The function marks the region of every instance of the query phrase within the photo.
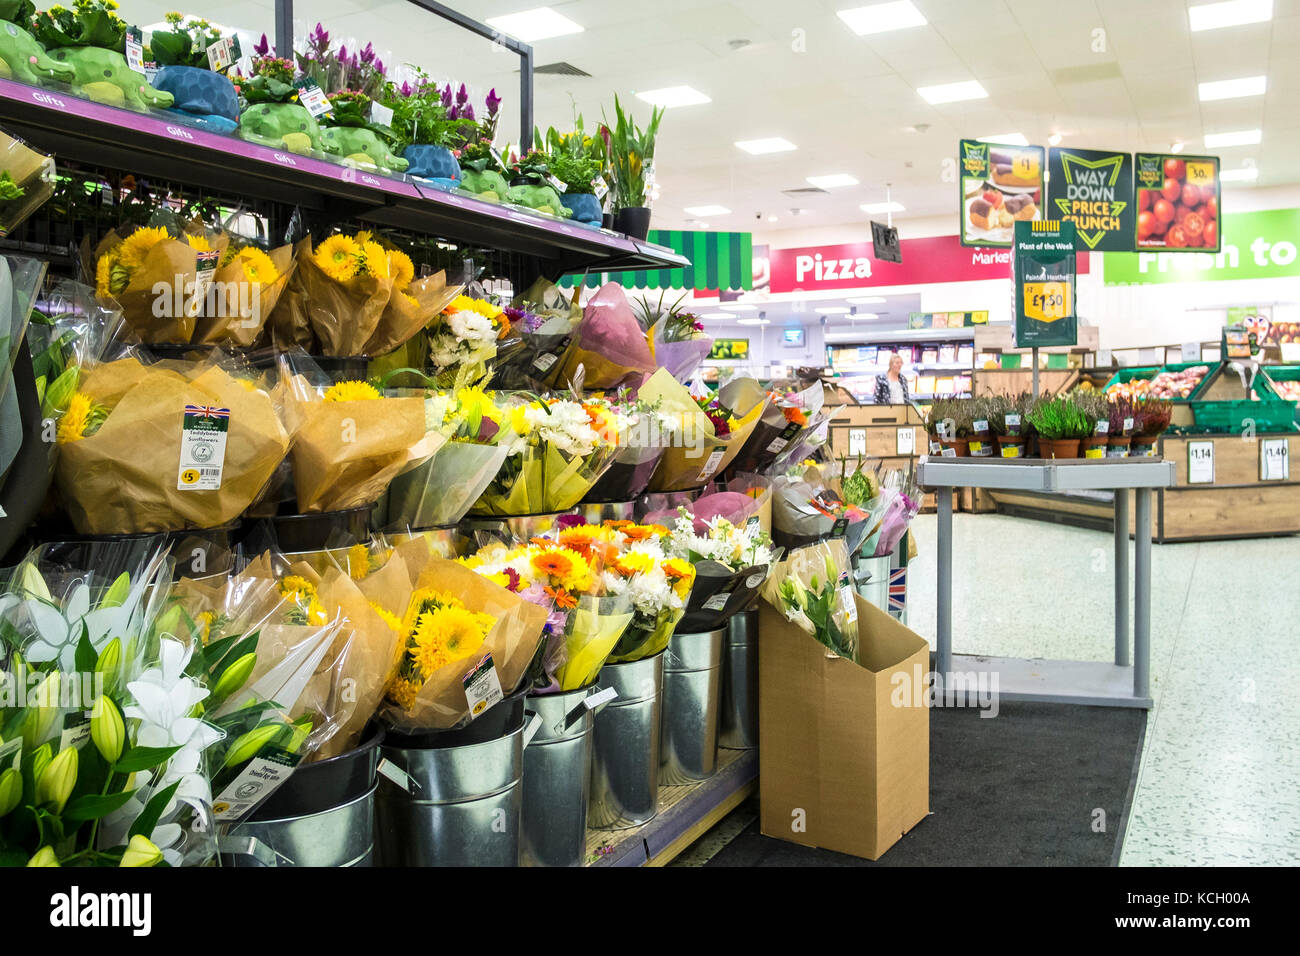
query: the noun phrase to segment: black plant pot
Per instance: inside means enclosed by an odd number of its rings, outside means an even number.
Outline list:
[[[172,578],[193,577],[197,578],[233,572],[236,564],[238,542],[242,536],[241,522],[236,521],[216,528],[150,533],[80,535],[73,532],[47,542],[46,558],[52,563],[72,568],[94,570],[106,564],[118,564],[122,555],[135,552],[145,555],[162,543],[170,547],[175,563]]]
[[[629,238],[637,240],[645,240],[648,235],[651,213],[650,207],[629,207],[616,211],[614,218],[614,229],[624,234]]]
[[[603,229],[612,230],[614,226],[615,217],[613,213],[609,212],[602,213],[601,225]]]
[[[296,553],[319,551],[328,548],[347,546],[368,540],[371,528],[371,515],[376,505],[370,504],[360,507],[338,511],[303,514],[280,514],[269,519],[272,531],[281,552]]]
[[[348,803],[365,795],[374,784],[380,757],[380,747],[386,738],[384,728],[375,723],[367,726],[360,744],[350,751],[328,759],[299,766],[284,784],[254,810],[249,822],[313,815]]]
[[[363,381],[367,378],[369,361],[369,356],[313,356],[312,360],[331,381],[335,383],[347,381]]]

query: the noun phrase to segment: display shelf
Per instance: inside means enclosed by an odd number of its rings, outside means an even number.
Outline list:
[[[1175,483],[1175,463],[1157,458],[1055,459],[943,458],[926,455],[921,458],[918,478],[920,485],[935,487],[962,487],[1053,492],[1058,491],[1170,487]]]
[[[692,786],[661,786],[659,790],[658,813],[650,822],[641,826],[622,830],[587,830],[587,867],[664,866],[722,819],[733,809],[756,791],[758,775],[758,750],[745,751],[718,749],[718,771],[708,780]]]
[[[115,167],[141,174],[194,183],[233,194],[293,204],[347,218],[425,233],[452,241],[536,257],[550,276],[576,272],[680,267],[689,264],[687,258],[658,245],[450,192],[410,177],[382,175],[209,132],[162,113],[139,113],[98,104],[71,94],[42,89],[0,79],[0,103],[7,129],[61,159]]]

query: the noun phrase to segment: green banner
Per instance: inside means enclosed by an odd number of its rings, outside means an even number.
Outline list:
[[[1117,251],[1133,249],[1137,217],[1133,191],[1133,158],[1131,154],[1087,149],[1068,149],[1053,146],[1049,152],[1048,216],[1075,222],[1078,239],[1086,249],[1094,251]]]
[[[1224,232],[1221,250],[1216,253],[1196,251],[1145,251],[1134,253],[1105,253],[1102,257],[1105,285],[1153,284],[1295,277],[1300,275],[1300,259],[1297,255],[1297,246],[1300,242],[1300,209],[1287,209],[1227,214],[1222,219]]]
[[[1017,348],[1077,345],[1077,321],[1075,309],[1075,248],[1076,228],[1073,222],[1056,220],[1016,223],[1013,259],[1013,276],[1016,300],[1015,339]]]
[[[604,273],[590,273],[585,276],[573,275],[564,277],[559,284],[570,287],[582,280],[587,287],[596,288],[607,282],[616,282],[627,288],[687,289],[717,291],[722,290],[751,290],[753,286],[752,233],[672,230],[651,230],[647,237],[649,242],[668,247],[689,259],[691,264],[685,268]]]

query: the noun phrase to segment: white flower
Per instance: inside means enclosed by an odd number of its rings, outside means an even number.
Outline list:
[[[450,410],[453,400],[452,396],[444,393],[436,393],[425,398],[425,410],[426,432],[441,431],[446,424],[447,415]]]
[[[446,324],[450,329],[457,339],[473,344],[478,344],[494,341],[497,337],[497,331],[491,322],[484,316],[476,312],[466,310],[452,313],[447,317]]]

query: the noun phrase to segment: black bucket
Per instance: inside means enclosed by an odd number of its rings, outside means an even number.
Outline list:
[[[69,535],[45,544],[47,560],[58,565],[94,571],[106,562],[114,563],[114,556],[137,551],[142,555],[163,542],[170,547],[175,563],[173,578],[178,580],[183,577],[198,578],[234,572],[239,542],[242,538],[240,521],[215,528],[151,533],[95,535]]]
[[[252,822],[307,816],[323,812],[362,797],[374,787],[380,758],[380,747],[385,741],[384,727],[371,723],[366,729],[361,743],[353,750],[322,761],[300,765],[247,819]]]
[[[368,378],[369,356],[313,356],[312,360],[328,378],[333,383],[348,381],[363,381]]]
[[[371,530],[371,516],[375,507],[374,503],[360,507],[338,511],[307,514],[281,514],[268,519],[272,533],[281,551],[287,553],[298,553],[318,551],[328,548],[345,547],[368,541]]]

